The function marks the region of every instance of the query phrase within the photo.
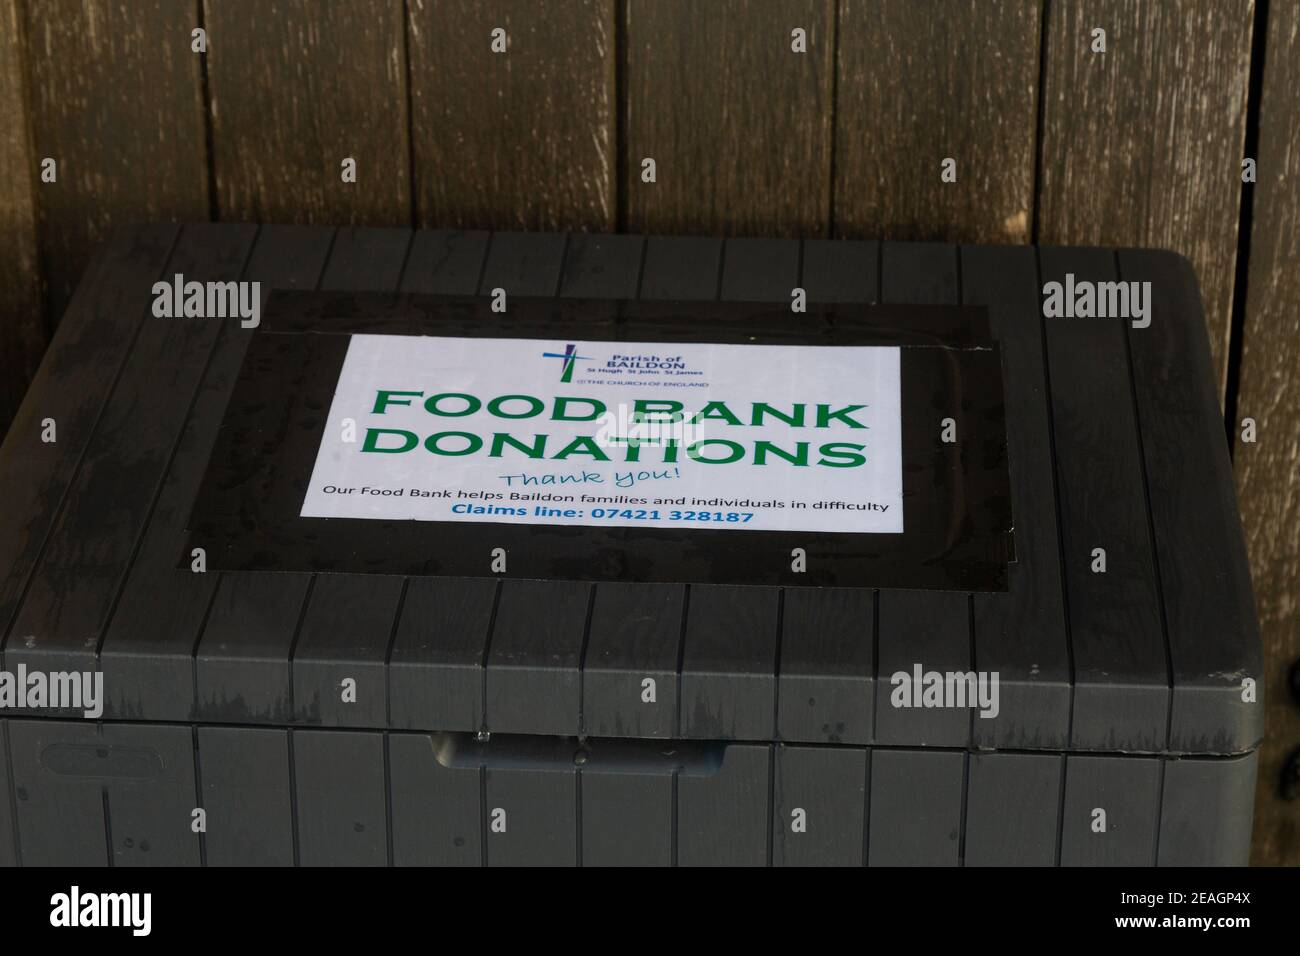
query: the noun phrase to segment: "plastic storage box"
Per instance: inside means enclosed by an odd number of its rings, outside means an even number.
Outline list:
[[[1261,659],[1250,585],[1195,276],[1181,257],[1153,251],[828,241],[152,225],[116,232],[87,271],[0,454],[0,627],[5,675],[103,674],[103,714],[10,704],[0,710],[0,864],[923,865],[1235,864],[1247,862],[1261,708],[1254,695]],[[798,571],[790,536],[732,529],[637,531],[297,518],[297,500],[330,422],[331,381],[350,334],[449,334],[536,338],[549,350],[649,333],[666,342],[886,344],[929,357],[903,376],[904,531],[879,549],[853,535],[815,534]],[[256,330],[230,318],[155,317],[153,284],[180,275],[194,282],[257,281],[266,304]],[[1044,316],[1044,283],[1150,282],[1148,319]],[[899,706],[897,673],[999,675],[996,717],[969,706]],[[493,289],[506,291],[506,313],[491,311]],[[806,290],[807,311],[792,311],[794,289]],[[489,558],[503,534],[504,570]]]

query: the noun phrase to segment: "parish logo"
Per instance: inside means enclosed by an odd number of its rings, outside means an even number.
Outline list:
[[[588,358],[576,354],[576,346],[570,342],[563,353],[543,353],[543,357],[564,359],[560,379],[561,383],[571,383],[575,360],[588,360]]]

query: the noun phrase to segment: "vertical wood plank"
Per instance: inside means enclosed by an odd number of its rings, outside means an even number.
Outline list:
[[[409,36],[416,221],[431,226],[545,230],[613,230],[616,224],[615,65],[614,0],[571,0],[562,4],[520,4],[504,0],[409,0]],[[505,53],[492,52],[492,31],[497,27],[506,31],[508,45]]]
[[[834,6],[830,0],[715,0],[705,9],[687,0],[628,0],[626,15],[626,195],[628,231],[780,236],[825,236],[829,225],[834,51]],[[642,159],[655,159],[657,182],[642,182]],[[792,51],[792,30],[806,30],[807,53]]]
[[[1040,4],[1034,0],[844,0],[840,12],[837,90],[834,224],[837,235],[959,242],[1027,242],[1033,203],[1035,138],[1040,36]],[[943,182],[941,165],[946,158],[956,159],[956,182]]]
[[[6,431],[41,358],[47,339],[41,312],[41,298],[37,264],[34,183],[33,176],[37,163],[31,149],[23,72],[22,32],[17,0],[0,0],[0,169],[7,171],[0,179],[0,437]]]
[[[401,1],[315,4],[305,0],[205,0],[205,21],[210,37],[209,68],[215,184],[221,218],[270,222],[387,225],[410,224],[410,180],[404,30]],[[343,182],[341,163],[348,157],[356,160],[356,182]]]
[[[1287,671],[1300,657],[1300,537],[1300,433],[1295,416],[1300,404],[1300,314],[1295,306],[1300,297],[1300,141],[1300,5],[1275,2],[1269,6],[1263,83],[1259,117],[1258,179],[1255,189],[1237,418],[1253,417],[1259,433],[1256,443],[1236,442],[1234,458],[1239,501],[1253,573],[1267,676],[1264,697],[1266,728],[1261,750],[1253,862],[1258,865],[1300,865],[1300,814],[1295,803],[1281,800],[1278,779],[1285,758],[1300,745],[1300,709],[1287,690]],[[1231,426],[1240,435],[1240,420]]]
[[[1253,0],[1191,0],[1173,5],[1135,0],[1084,0],[1049,5],[1041,152],[1038,240],[1045,244],[1167,247],[1186,255],[1196,267],[1206,308],[1217,388],[1222,401],[1230,329],[1253,16]],[[1091,30],[1106,29],[1107,53],[1091,52]]]
[[[29,0],[25,4],[28,81],[33,157],[56,159],[58,181],[37,186],[40,262],[50,316],[58,321],[94,247],[105,239],[111,226],[136,221],[208,219],[209,204],[200,56],[190,51],[190,32],[196,24],[193,5],[172,0],[141,0],[128,4],[106,0]]]

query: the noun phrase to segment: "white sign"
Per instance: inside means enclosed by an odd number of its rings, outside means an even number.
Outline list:
[[[899,349],[895,347],[796,346],[533,340],[529,339],[353,335],[345,358],[301,514],[308,517],[730,530],[902,533],[903,529]]]

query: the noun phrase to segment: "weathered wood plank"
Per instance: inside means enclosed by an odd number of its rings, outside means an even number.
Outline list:
[[[1035,134],[1040,35],[1040,4],[1034,0],[883,0],[845,0],[841,7],[837,87],[834,226],[837,235],[960,242],[1028,242],[1034,186]],[[956,160],[956,182],[941,180],[942,164],[947,157]]]
[[[206,0],[205,11],[210,40],[209,67],[215,181],[220,217],[226,219],[329,224],[408,225],[410,220],[410,182],[404,30],[401,0],[355,4],[318,4],[303,0]],[[356,160],[356,182],[342,181],[344,159]]]
[[[1233,459],[1264,644],[1266,725],[1255,810],[1254,864],[1300,866],[1300,816],[1295,803],[1281,800],[1278,781],[1284,759],[1300,745],[1300,710],[1286,688],[1287,671],[1300,657],[1300,554],[1300,432],[1295,419],[1300,404],[1300,312],[1295,308],[1300,296],[1300,140],[1300,6],[1289,2],[1269,5],[1259,132],[1258,180],[1255,189],[1237,418],[1253,417],[1259,434],[1256,443],[1237,442]]]
[[[47,340],[37,268],[34,180],[36,161],[31,148],[22,65],[24,56],[17,0],[0,0],[0,168],[8,171],[0,180],[0,436],[9,426],[38,365]]]
[[[628,0],[625,25],[627,41],[626,166],[623,177],[629,231],[778,236],[825,236],[829,225],[834,51],[834,7],[830,0],[715,0],[705,13],[688,0]],[[642,159],[655,159],[657,182],[642,182]],[[792,30],[806,30],[807,53],[792,51]]]
[[[612,230],[616,224],[615,39],[613,0],[572,0],[563,4],[527,5],[501,0],[410,0],[409,37],[416,216],[425,225],[509,229]],[[507,52],[492,52],[492,30],[506,30]]]
[[[1253,0],[1190,0],[1179,4],[1143,3],[1136,0],[1085,0],[1049,5],[1037,239],[1044,244],[1084,244],[1170,248],[1189,257],[1197,269],[1206,308],[1217,387],[1222,401],[1230,328],[1253,15]],[[1092,29],[1105,29],[1107,53],[1092,53]]]
[[[56,159],[58,182],[38,185],[39,259],[51,319],[58,321],[94,247],[105,239],[112,225],[142,221],[207,219],[209,208],[200,56],[192,52],[190,32],[196,24],[193,5],[169,0],[143,0],[129,4],[103,0],[46,0],[24,4],[33,157]]]

